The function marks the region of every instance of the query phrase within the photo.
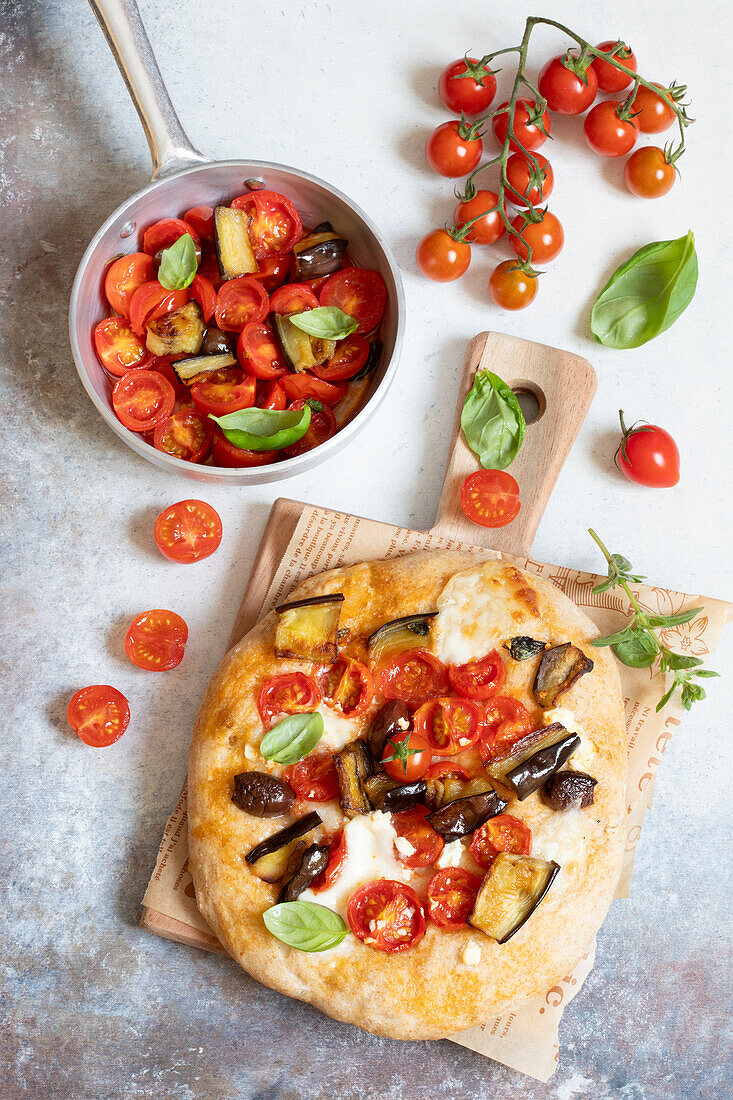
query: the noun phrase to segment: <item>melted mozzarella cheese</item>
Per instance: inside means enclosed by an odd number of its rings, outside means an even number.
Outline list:
[[[433,628],[436,654],[444,663],[462,664],[486,654],[507,639],[537,626],[540,620],[537,592],[526,577],[512,565],[502,562],[488,562],[480,566],[457,574],[446,584],[437,602],[438,616]]]
[[[532,846],[532,855],[548,860],[553,860],[559,864],[561,868],[568,870],[577,862],[585,859],[585,840],[590,834],[593,822],[588,815],[588,810],[571,809],[553,813],[540,827],[533,831]]]
[[[573,752],[567,763],[567,767],[577,771],[592,772],[592,768],[597,755],[597,746],[584,729],[570,709],[561,707],[557,707],[544,712],[543,716],[545,724],[560,723],[568,732],[577,733],[581,740],[581,746]]]
[[[459,839],[445,845],[439,857],[435,862],[435,866],[440,869],[462,866],[466,862],[465,858],[467,850],[462,841]]]
[[[339,714],[335,710],[321,703],[316,710],[323,716],[325,731],[319,743],[320,747],[327,748],[334,752],[338,751],[357,736],[360,727],[349,719]]]

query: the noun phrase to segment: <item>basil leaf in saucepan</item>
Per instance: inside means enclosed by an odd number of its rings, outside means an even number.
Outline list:
[[[670,327],[687,307],[694,296],[698,275],[698,266],[692,231],[685,236],[675,240],[651,243],[638,251],[624,264],[618,268],[597,298],[591,313],[591,331],[599,342],[613,348],[626,349],[639,347]]]
[[[483,370],[476,373],[473,384],[466,398],[461,416],[461,424],[467,444],[478,457],[483,467],[487,469],[505,469],[515,458],[523,441],[526,429],[525,419],[515,394],[503,380],[488,370]]]
[[[158,280],[165,289],[184,289],[190,285],[197,271],[197,261],[194,241],[190,234],[185,233],[170,247],[162,252],[158,275]]]
[[[358,322],[339,308],[331,306],[322,306],[289,316],[290,322],[298,328],[315,337],[337,341],[343,339],[357,330]]]
[[[286,765],[294,764],[309,754],[315,747],[323,736],[325,727],[322,715],[318,712],[295,713],[283,719],[265,734],[260,744],[260,753],[265,759]]]
[[[296,442],[305,435],[310,425],[311,417],[311,408],[307,405],[301,410],[270,410],[255,408],[247,408],[219,417],[209,414],[210,418],[220,426],[226,438],[236,447],[247,450],[262,451],[282,449]]]
[[[301,951],[314,952],[324,951],[339,945],[350,931],[342,918],[332,911],[323,906],[309,902],[297,900],[274,905],[264,912],[263,919],[268,931],[282,942]]]

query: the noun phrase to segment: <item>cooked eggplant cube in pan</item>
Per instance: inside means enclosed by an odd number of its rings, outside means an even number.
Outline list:
[[[500,852],[493,862],[489,871],[484,878],[472,912],[468,920],[471,925],[503,944],[515,934],[534,912],[547,893],[560,868],[557,863],[533,857]]]
[[[189,302],[178,309],[165,314],[155,321],[147,325],[146,347],[153,355],[161,357],[172,355],[198,355],[202,345],[205,329],[203,315],[197,302]]]
[[[323,664],[335,663],[338,659],[338,639],[339,621],[344,598],[341,592],[280,605],[276,609],[277,618],[275,640],[275,652],[277,657],[307,660]]]
[[[249,217],[245,211],[225,206],[216,206],[214,212],[214,236],[217,260],[220,274],[225,280],[257,272],[259,268],[249,239]]]
[[[291,372],[298,373],[311,369],[324,363],[334,355],[337,346],[335,341],[313,337],[292,323],[289,317],[283,314],[273,314],[274,328],[284,357]]]
[[[309,280],[331,274],[341,269],[348,242],[330,229],[317,230],[300,240],[293,248],[296,266],[295,280]]]
[[[190,384],[202,374],[225,369],[236,365],[237,360],[230,352],[222,354],[198,356],[190,359],[179,360],[171,364],[179,380],[186,384]]]

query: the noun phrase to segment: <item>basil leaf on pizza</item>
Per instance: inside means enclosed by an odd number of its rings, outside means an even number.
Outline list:
[[[308,952],[321,952],[337,946],[344,940],[349,930],[346,924],[337,914],[323,906],[314,903],[297,900],[290,902],[285,902],[272,906],[263,913],[263,920],[269,932],[282,942],[298,950]]]
[[[260,753],[265,759],[286,765],[295,764],[309,754],[322,738],[325,729],[323,717],[319,712],[304,712],[290,715],[279,722],[264,736],[260,745]]]
[[[483,370],[476,373],[473,384],[466,397],[461,416],[461,426],[467,443],[485,469],[503,470],[514,460],[522,444],[526,430],[526,422],[517,398],[511,389],[500,377],[488,370]]]

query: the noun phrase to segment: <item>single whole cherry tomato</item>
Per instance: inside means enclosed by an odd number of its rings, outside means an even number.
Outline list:
[[[496,79],[488,65],[473,57],[466,57],[454,61],[443,70],[439,78],[438,92],[443,105],[450,111],[456,114],[476,115],[485,112],[493,100],[496,93]]]
[[[431,764],[426,773],[426,778],[431,779],[440,779],[447,775],[452,775],[459,779],[468,781],[469,777],[469,773],[460,765],[451,760],[438,760]]]
[[[121,377],[131,371],[147,368],[151,361],[151,357],[144,343],[132,330],[127,321],[120,317],[109,317],[99,322],[95,327],[93,336],[96,353],[108,373],[116,377]]]
[[[178,502],[163,510],[156,519],[154,527],[154,537],[160,552],[168,559],[179,564],[188,564],[202,560],[212,555],[220,545],[222,534],[222,526],[220,517],[213,507],[204,501],[193,499],[187,499]]]
[[[521,240],[513,235],[508,236],[512,251],[523,260],[527,260],[529,253],[527,245],[532,247],[531,263],[534,265],[545,264],[556,258],[563,248],[565,237],[561,223],[553,213],[546,209],[541,211],[538,221],[525,221],[524,215],[520,214],[512,222],[513,227],[521,234]]]
[[[280,348],[269,325],[257,322],[245,325],[240,334],[237,345],[237,357],[244,370],[255,378],[267,380],[277,378],[287,372],[287,367]]]
[[[284,449],[284,454],[290,457],[294,457],[321,445],[333,436],[337,430],[337,423],[333,412],[328,404],[322,403],[321,409],[312,409],[310,425],[304,436],[294,443]],[[293,410],[300,410],[304,408],[306,400],[310,401],[315,400],[312,398],[292,400],[289,407]],[[319,380],[311,379],[315,382]]]
[[[110,685],[91,685],[76,692],[68,704],[67,717],[69,724],[83,742],[92,747],[106,747],[116,742],[124,733],[129,725],[130,717],[129,703],[123,694]]]
[[[382,765],[386,774],[392,778],[403,783],[408,783],[424,776],[432,760],[432,753],[424,738],[416,731],[412,730],[394,734],[386,740],[382,754]]]
[[[448,681],[446,669],[439,660],[426,650],[417,649],[397,654],[376,672],[375,681],[378,690],[386,700],[400,699],[414,710],[430,699],[446,694]]]
[[[513,743],[534,729],[535,725],[528,710],[520,701],[508,696],[494,695],[486,704],[484,715],[484,723],[479,744],[479,750],[482,760],[486,762],[507,752]]]
[[[319,378],[329,382],[335,382],[347,380],[357,374],[366,363],[369,353],[369,343],[364,337],[354,333],[337,344],[336,352],[326,363],[312,368],[312,372]]]
[[[597,75],[592,65],[588,65],[582,77],[565,64],[565,57],[569,56],[572,64],[572,54],[553,58],[545,64],[540,73],[538,86],[540,94],[546,99],[548,108],[557,113],[574,116],[582,113],[590,107],[596,97],[598,86]]]
[[[458,930],[464,928],[474,907],[481,884],[481,878],[459,867],[450,867],[441,870],[432,878],[427,887],[427,908],[430,919],[438,926],[445,930]]]
[[[512,522],[520,512],[519,488],[515,479],[505,471],[482,469],[468,476],[461,487],[460,500],[462,508],[468,519],[480,526],[489,527],[502,527]]]
[[[213,224],[213,207],[206,205],[200,205],[194,207],[187,211],[184,215],[183,221],[193,228],[202,240],[213,240],[214,233]]]
[[[423,704],[414,714],[414,729],[416,734],[425,741],[434,754],[444,756],[455,755],[474,745],[478,740],[482,725],[483,717],[481,709],[474,701],[464,698],[438,697]]]
[[[107,300],[112,308],[124,317],[129,317],[130,300],[138,287],[155,278],[155,267],[151,256],[141,252],[120,257],[111,263],[107,270],[104,287]]]
[[[674,185],[676,177],[676,168],[667,161],[664,151],[660,147],[648,146],[635,150],[625,163],[624,172],[625,181],[630,193],[643,198],[658,198],[668,193]]]
[[[288,315],[302,312],[319,307],[319,300],[308,285],[304,283],[291,283],[278,288],[272,295],[269,305],[270,312],[281,315]]]
[[[537,291],[537,279],[527,274],[517,265],[517,261],[507,260],[497,265],[489,280],[489,294],[494,303],[501,308],[514,311],[526,308],[535,298]]]
[[[217,301],[217,293],[210,281],[199,273],[196,273],[190,285],[189,290],[190,296],[200,305],[204,319],[207,325],[214,313]]]
[[[313,677],[301,672],[290,672],[269,677],[262,685],[258,698],[258,709],[263,725],[268,728],[272,725],[273,718],[282,715],[307,712],[315,709],[320,701],[320,693]]]
[[[130,326],[134,332],[141,336],[145,333],[145,327],[147,323],[156,320],[166,313],[180,308],[188,302],[189,298],[188,289],[167,290],[156,280],[142,284],[136,289],[131,298],[129,311],[130,321]]]
[[[332,754],[327,752],[313,752],[284,771],[283,778],[292,788],[299,799],[324,803],[337,798],[340,790],[338,777],[334,763]]]
[[[285,392],[276,380],[258,381],[257,386],[255,403],[257,407],[277,411],[285,410],[288,404]]]
[[[146,230],[143,237],[143,251],[151,256],[155,256],[175,243],[181,236],[188,234],[192,237],[198,258],[201,256],[201,241],[195,228],[183,219],[169,218],[157,222]]]
[[[672,92],[656,82],[651,82],[660,90],[660,94],[655,93],[643,85],[639,85],[631,106],[631,111],[634,116],[634,122],[637,129],[643,133],[659,133],[668,129],[674,121],[676,116],[671,104],[673,101]]]
[[[116,384],[112,393],[112,404],[117,417],[126,428],[139,433],[151,431],[168,418],[173,411],[175,404],[175,392],[172,386],[160,373],[148,370],[133,370],[123,376]]]
[[[617,69],[607,61],[600,58],[595,58],[591,65],[597,77],[598,87],[602,92],[611,93],[617,93],[628,87],[632,80],[632,76]],[[613,52],[612,56],[628,69],[634,72],[637,70],[637,62],[633,51],[623,43],[611,39],[598,44],[597,49],[605,53]]]
[[[215,425],[212,446],[212,456],[215,465],[228,468],[245,468],[270,464],[283,457],[279,450],[267,451],[255,451],[239,448],[226,439],[219,427]]]
[[[395,840],[393,847],[395,858],[405,866],[411,869],[419,869],[431,866],[439,857],[444,847],[444,840],[426,820],[427,807],[415,807],[415,809],[392,814],[392,823],[399,837],[411,844],[413,851],[408,853],[406,844],[401,845]]]
[[[488,821],[474,832],[469,849],[473,857],[482,868],[488,869],[500,852],[522,855],[528,855],[531,849],[532,835],[530,828],[518,818],[508,814],[500,814]]]
[[[293,270],[293,254],[289,252],[285,254],[266,257],[259,261],[259,270],[252,276],[262,283],[267,292],[271,293],[282,285]]]
[[[252,192],[235,198],[231,204],[232,208],[245,210],[250,218],[248,233],[255,256],[258,261],[270,256],[289,253],[302,236],[302,222],[294,205],[286,196],[274,191],[262,190]]]
[[[481,215],[473,224],[465,239],[471,243],[480,244],[492,244],[499,240],[506,230],[498,209],[498,195],[490,190],[478,190],[472,199],[459,202],[454,211],[454,222],[459,228],[472,219]]]
[[[510,147],[514,152],[534,151],[542,146],[551,132],[550,116],[545,109],[538,122],[530,122],[530,117],[535,117],[537,105],[535,100],[517,99],[513,117],[513,127],[514,137],[510,142]],[[509,103],[505,100],[498,108],[492,119],[492,129],[499,144],[503,146],[508,130],[508,115],[503,109],[508,107]]]
[[[130,660],[140,668],[150,671],[166,671],[177,667],[183,658],[188,635],[187,624],[180,616],[170,610],[154,609],[136,616],[128,629],[125,639],[125,650]]]
[[[194,463],[201,462],[208,454],[211,448],[212,436],[212,424],[196,408],[184,407],[173,413],[167,420],[155,428],[153,440],[154,447],[174,457]]]
[[[364,663],[355,659],[342,657],[333,665],[321,667],[316,674],[316,681],[324,702],[340,711],[349,718],[358,717],[369,709],[374,693],[374,682],[370,671]]]
[[[361,941],[378,950],[388,953],[405,951],[419,942],[425,933],[425,916],[419,897],[411,887],[404,883],[388,879],[380,879],[363,886],[350,896],[347,907],[347,919],[352,931]]]
[[[507,182],[512,190],[506,192],[506,199],[516,206],[540,205],[545,202],[552,192],[554,183],[554,174],[549,161],[540,153],[533,154],[534,161],[530,161],[529,157],[522,153],[513,153],[508,159],[506,169]],[[533,166],[541,179],[541,187],[537,182],[533,182]]]
[[[418,244],[416,252],[416,262],[423,275],[435,281],[442,282],[453,281],[463,275],[469,266],[471,258],[471,247],[465,240],[457,240],[444,229],[430,231]]]
[[[245,375],[241,369],[234,367],[203,374],[191,387],[190,391],[193,404],[205,416],[223,416],[238,410],[252,407],[255,403],[256,389],[256,379],[250,375]]]
[[[616,462],[619,468],[630,481],[649,487],[672,487],[679,482],[679,451],[673,438],[666,430],[656,425],[643,423],[635,424],[627,429],[621,412],[622,440],[616,453]]]
[[[472,172],[481,159],[483,145],[480,135],[465,121],[452,120],[438,126],[428,138],[425,147],[426,158],[429,165],[436,173],[449,178],[457,178]]]
[[[346,862],[347,854],[347,840],[344,832],[340,832],[331,839],[329,846],[329,861],[324,871],[311,883],[311,889],[316,893],[329,888],[336,882],[341,873]]]
[[[459,665],[448,665],[448,674],[451,686],[458,694],[471,699],[487,700],[497,693],[505,681],[506,675],[505,665],[498,651],[494,649],[484,656]]]
[[[584,121],[584,132],[587,143],[591,149],[599,155],[606,157],[617,157],[628,153],[634,146],[638,133],[635,119],[620,117],[619,112],[623,110],[623,102],[610,100],[599,103],[589,112]]]
[[[263,321],[267,315],[269,306],[269,298],[262,284],[251,276],[243,276],[226,281],[221,287],[217,294],[215,314],[217,326],[224,332],[239,332],[248,324]]]
[[[387,289],[379,273],[373,270],[354,267],[350,267],[337,272],[328,278],[319,294],[319,301],[321,306],[335,306],[359,323],[355,333],[363,335],[371,331],[380,323],[387,304]]]

